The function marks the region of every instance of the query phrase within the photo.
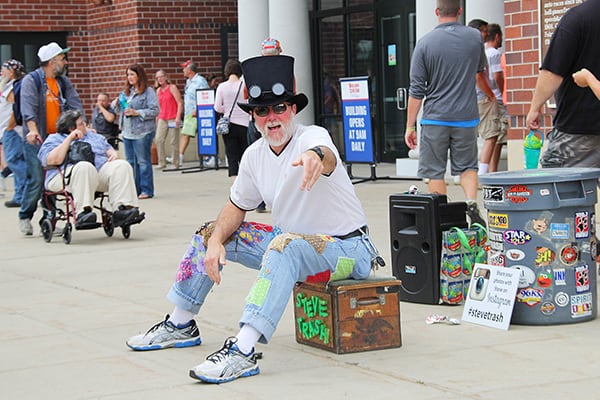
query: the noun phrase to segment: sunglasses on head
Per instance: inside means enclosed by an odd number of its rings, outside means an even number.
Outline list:
[[[270,106],[258,106],[253,109],[254,114],[260,117],[264,117],[268,115],[271,109],[275,114],[283,114],[287,110],[290,105],[285,103],[281,103],[281,104],[274,105],[269,107]]]

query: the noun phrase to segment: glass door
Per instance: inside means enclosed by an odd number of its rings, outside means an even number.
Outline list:
[[[379,84],[381,89],[376,91],[381,112],[377,113],[380,130],[378,135],[377,158],[382,161],[389,162],[394,162],[396,158],[406,158],[408,154],[408,149],[404,141],[404,136],[406,121],[406,110],[409,82],[410,61],[416,40],[416,25],[415,0],[383,0],[376,3],[377,24],[379,29],[378,63],[380,70],[377,78],[372,84]]]

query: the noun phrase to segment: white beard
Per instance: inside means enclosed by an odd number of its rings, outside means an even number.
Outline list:
[[[276,139],[269,137],[266,133],[268,130],[269,123],[267,122],[263,127],[256,126],[259,131],[267,142],[271,147],[278,147],[283,145],[287,143],[291,138],[296,129],[296,124],[294,120],[294,115],[292,115],[288,122],[284,124],[279,122],[272,125],[281,125],[282,136],[280,138]]]

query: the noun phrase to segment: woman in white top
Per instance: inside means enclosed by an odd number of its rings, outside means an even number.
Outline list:
[[[228,176],[235,178],[238,174],[239,165],[243,153],[248,146],[247,139],[247,129],[249,121],[249,114],[242,110],[236,103],[245,99],[242,77],[242,69],[241,64],[238,60],[230,59],[225,65],[224,71],[226,80],[217,87],[214,109],[218,112],[228,117],[231,112],[229,133],[223,136],[228,164]]]

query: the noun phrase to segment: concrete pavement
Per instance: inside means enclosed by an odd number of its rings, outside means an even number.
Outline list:
[[[17,210],[0,207],[0,318],[0,386],[2,399],[100,399],[104,400],[194,398],[227,399],[391,399],[484,399],[531,398],[560,399],[578,397],[600,399],[599,321],[545,327],[512,325],[506,332],[464,323],[456,326],[425,324],[425,317],[433,312],[460,319],[463,306],[435,306],[401,303],[403,347],[395,349],[339,355],[295,343],[293,311],[291,301],[270,345],[259,345],[261,374],[222,385],[200,384],[188,377],[188,369],[204,360],[208,354],[220,348],[225,338],[237,332],[237,321],[256,272],[231,262],[224,268],[222,285],[216,287],[197,319],[203,342],[199,347],[148,352],[132,352],[124,345],[127,337],[148,329],[173,308],[165,298],[191,234],[202,222],[215,217],[228,194],[229,181],[224,170],[188,174],[156,172],[156,198],[140,202],[148,220],[132,227],[131,238],[125,241],[118,229],[110,239],[100,230],[73,232],[72,244],[66,246],[58,236],[48,245],[38,234],[37,225],[33,237],[22,237],[18,231]],[[392,275],[389,242],[388,195],[405,191],[414,181],[379,180],[355,185],[366,212],[374,239],[388,265],[376,273],[380,276]],[[463,199],[461,187],[449,184],[449,198]],[[270,214],[249,213],[248,219],[269,223]],[[395,165],[379,165],[378,176],[394,173]],[[369,176],[367,166],[354,166],[354,175]],[[416,182],[423,191],[427,185]]]

